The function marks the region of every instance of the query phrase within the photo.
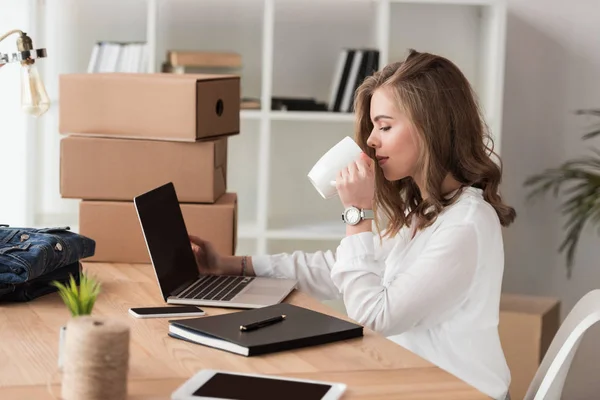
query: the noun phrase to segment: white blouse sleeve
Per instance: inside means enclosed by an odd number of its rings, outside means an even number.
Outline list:
[[[440,227],[430,238],[417,260],[388,282],[382,282],[382,273],[385,260],[376,260],[372,242],[368,237],[369,233],[361,233],[344,238],[337,250],[337,260],[331,271],[332,281],[342,294],[349,317],[364,325],[387,336],[399,334],[419,324],[434,324],[444,321],[446,315],[454,310],[463,301],[474,278],[478,260],[478,247],[475,227],[469,224]]]
[[[334,253],[328,250],[309,253],[299,251],[270,255],[252,256],[252,262],[256,276],[263,276],[299,280],[298,288],[321,300],[330,300],[340,298],[340,292],[331,279],[331,271],[336,262]],[[378,236],[372,239],[371,246],[378,256],[385,257],[394,243],[385,238],[381,244]]]

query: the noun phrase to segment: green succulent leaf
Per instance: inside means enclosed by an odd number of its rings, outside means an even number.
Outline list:
[[[71,275],[67,284],[56,281],[51,282],[53,286],[57,287],[59,295],[67,307],[73,317],[84,315],[90,315],[96,300],[101,290],[101,285],[97,280],[81,272],[79,280],[79,284],[78,286],[75,277]]]

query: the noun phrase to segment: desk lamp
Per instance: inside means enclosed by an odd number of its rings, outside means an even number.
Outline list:
[[[12,34],[16,33],[20,34],[16,43],[18,52],[10,54],[6,54],[0,53],[0,67],[7,63],[20,62],[21,66],[21,107],[24,112],[32,115],[38,117],[45,113],[50,108],[50,101],[35,64],[36,59],[42,58],[46,58],[46,49],[34,49],[31,38],[23,31],[16,29],[8,32],[0,36],[0,42]]]

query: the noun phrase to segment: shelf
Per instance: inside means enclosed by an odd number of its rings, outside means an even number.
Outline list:
[[[291,111],[271,111],[269,114],[271,120],[286,121],[313,121],[336,122],[353,122],[356,116],[352,113],[324,112],[313,112]]]
[[[109,16],[102,14],[102,2],[83,2],[76,18],[54,5],[45,7],[65,21],[60,38],[83,31],[88,44],[100,37],[111,37],[113,16],[118,15],[130,22],[123,26],[127,38],[145,37],[150,46],[150,63],[159,68],[168,49],[177,48],[216,51],[227,49],[239,53],[244,61],[240,92],[261,102],[262,109],[242,108],[239,113],[242,135],[231,136],[228,147],[228,190],[238,193],[238,238],[242,244],[239,253],[246,254],[295,249],[302,250],[332,247],[344,237],[346,228],[340,219],[340,200],[323,201],[305,176],[316,161],[332,146],[346,136],[353,136],[356,114],[324,111],[286,111],[272,110],[268,100],[280,95],[329,101],[332,84],[341,48],[376,48],[380,50],[380,69],[390,61],[402,60],[409,48],[445,55],[455,62],[473,83],[485,110],[488,124],[500,150],[505,56],[505,0],[368,0],[311,2],[296,0],[250,2],[246,0],[215,2],[219,6],[212,7],[202,2],[165,2],[158,0],[148,0],[131,7],[121,7]],[[42,182],[59,182],[56,160],[49,152],[57,149],[59,137],[44,135],[50,146],[44,146],[44,158],[32,176],[44,176],[43,181],[36,182],[42,195],[37,207],[50,213],[62,210],[63,199],[56,199],[56,189]],[[52,83],[51,91],[53,116],[43,127],[44,132],[55,132],[59,106],[57,75],[62,70],[78,71],[87,68],[89,54],[85,52],[61,65],[60,57],[48,59],[45,79]],[[57,48],[58,37],[48,47]]]
[[[257,237],[258,235],[258,231],[257,227],[255,223],[245,222],[243,223],[239,223],[237,232],[238,234],[238,238],[245,239],[252,239]]]
[[[265,236],[270,239],[288,239],[311,240],[341,240],[345,235],[345,226],[341,220],[338,222],[328,222],[316,224],[299,225],[291,226],[287,228],[279,229],[271,229],[267,231]]]

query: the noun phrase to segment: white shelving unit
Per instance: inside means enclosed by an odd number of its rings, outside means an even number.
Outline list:
[[[431,0],[380,0],[371,2],[373,38],[370,44],[380,50],[380,66],[385,65],[388,61],[401,59],[409,47],[435,52],[463,62],[465,72],[477,91],[499,149],[504,60],[506,7],[504,2],[491,0],[465,0],[461,1]],[[352,135],[354,116],[349,114],[310,112],[273,112],[269,110],[269,100],[273,92],[273,64],[278,55],[274,45],[278,33],[272,28],[277,25],[278,8],[288,8],[293,1],[264,0],[264,7],[262,47],[263,51],[262,88],[261,98],[263,106],[261,111],[242,111],[242,118],[259,120],[259,129],[257,175],[256,208],[256,219],[241,226],[240,239],[254,240],[255,252],[261,254],[278,251],[279,246],[272,246],[273,242],[287,241],[282,249],[300,249],[305,241],[315,241],[331,247],[343,237],[345,229],[338,217],[340,211],[331,213],[331,207],[325,207],[324,200],[311,198],[315,216],[311,223],[309,213],[303,212],[301,222],[293,218],[287,224],[270,215],[271,208],[281,208],[282,204],[276,204],[278,180],[285,179],[285,174],[274,173],[277,164],[294,150],[281,146],[276,146],[276,142],[290,132],[280,132],[281,123],[293,124],[298,130],[318,125],[328,130],[328,125],[337,124],[336,130],[347,130],[347,134]],[[297,180],[297,201],[289,203],[288,211],[291,216],[303,201],[302,196],[310,197],[312,187],[306,182],[306,167],[303,174],[299,173],[287,179]],[[465,36],[472,49],[444,47],[449,41],[460,40]],[[450,18],[450,24],[461,37],[453,38],[451,32],[443,33],[445,16]],[[414,27],[419,39],[413,43],[407,32],[402,30],[401,26],[407,26]],[[314,143],[321,153],[327,149],[326,140]],[[230,154],[232,174],[236,170],[235,155],[233,150]],[[347,2],[347,7],[364,7],[364,2]],[[421,26],[430,16],[432,20],[429,26]],[[317,158],[313,156],[306,162],[311,165]],[[402,43],[397,43],[397,35],[403,35]],[[340,48],[353,43],[339,43]],[[328,14],[334,20],[336,15]]]
[[[132,37],[132,32],[144,32],[149,49],[149,72],[158,71],[168,49],[239,51],[244,64],[242,75],[242,95],[260,98],[263,109],[241,111],[241,133],[229,139],[228,191],[238,192],[239,201],[239,253],[262,254],[299,249],[334,249],[346,230],[340,219],[341,207],[336,199],[323,200],[309,183],[306,174],[319,157],[342,137],[354,135],[354,115],[324,112],[283,112],[270,110],[270,99],[274,96],[314,97],[321,101],[327,101],[339,51],[345,47],[368,47],[380,49],[380,68],[389,62],[403,59],[409,48],[436,53],[448,57],[460,67],[475,88],[499,150],[500,144],[504,77],[506,5],[504,0],[205,0],[135,0],[125,3],[112,0],[114,6],[145,11],[145,26],[122,23],[129,37],[109,37],[116,40],[140,40],[139,36]],[[78,63],[83,70],[88,61],[87,52]],[[101,7],[101,0],[93,0]]]

